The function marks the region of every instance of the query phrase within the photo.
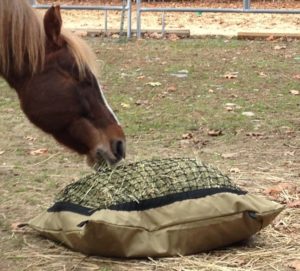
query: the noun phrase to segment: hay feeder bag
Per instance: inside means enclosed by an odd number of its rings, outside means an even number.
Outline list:
[[[283,209],[282,205],[248,193],[233,184],[229,177],[219,171],[196,160],[180,158],[171,158],[142,161],[110,169],[104,168],[75,182],[70,184],[58,194],[53,205],[46,211],[29,221],[28,225],[47,237],[62,243],[71,249],[90,255],[96,255],[114,257],[154,257],[192,254],[222,247],[247,239],[270,223]]]

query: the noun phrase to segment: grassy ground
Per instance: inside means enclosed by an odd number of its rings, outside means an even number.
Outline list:
[[[100,76],[107,98],[124,125],[128,140],[128,161],[135,161],[145,158],[179,156],[197,157],[218,167],[224,172],[230,174],[239,185],[256,194],[266,194],[266,189],[275,187],[281,183],[300,187],[300,120],[299,116],[300,100],[295,91],[300,90],[300,42],[256,42],[216,39],[175,41],[141,41],[125,43],[94,38],[87,41],[93,46],[99,60]],[[125,261],[93,257],[87,258],[39,237],[31,231],[22,234],[11,232],[11,224],[28,220],[49,206],[55,194],[68,183],[91,171],[85,164],[84,159],[57,145],[54,140],[33,127],[20,111],[16,93],[0,80],[0,249],[0,270],[96,270],[100,271],[127,270],[288,270],[294,260],[300,258],[300,241],[299,208],[287,208],[273,223],[245,245],[193,256],[157,260]],[[299,189],[278,190],[276,200],[287,203],[299,199]],[[31,151],[43,148],[48,151],[41,155],[32,155]],[[179,78],[178,72],[183,70],[185,77]],[[209,134],[222,134],[215,137]]]

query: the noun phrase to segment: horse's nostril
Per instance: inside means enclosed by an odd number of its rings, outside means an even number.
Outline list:
[[[120,159],[125,158],[125,145],[123,141],[121,140],[115,140],[117,141],[113,141],[112,146],[112,148],[113,152],[117,159]]]
[[[97,149],[96,154],[97,157],[102,157],[103,152],[101,151],[103,150]]]

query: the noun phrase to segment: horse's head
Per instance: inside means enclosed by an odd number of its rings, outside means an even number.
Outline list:
[[[23,107],[24,111],[35,124],[47,132],[51,133],[58,141],[81,154],[86,154],[90,165],[100,164],[104,161],[111,165],[116,163],[125,157],[125,135],[115,115],[109,106],[101,90],[90,64],[94,55],[91,55],[89,48],[80,40],[73,37],[69,34],[61,31],[62,21],[59,6],[49,8],[44,17],[44,26],[46,37],[46,55],[43,73],[34,75],[29,86],[31,90],[26,87],[28,97],[34,97],[36,103],[29,102],[25,104],[27,99],[24,97]],[[37,90],[33,94],[33,88]],[[32,91],[32,95],[28,94]]]
[[[17,92],[20,99],[22,109],[31,122],[44,131],[52,135],[61,143],[79,153],[87,156],[90,166],[105,161],[109,164],[114,164],[125,157],[125,138],[124,133],[116,117],[106,101],[95,76],[96,72],[92,65],[96,60],[89,47],[80,39],[62,29],[62,21],[59,6],[51,7],[46,13],[42,22],[26,0],[0,0],[0,73]]]

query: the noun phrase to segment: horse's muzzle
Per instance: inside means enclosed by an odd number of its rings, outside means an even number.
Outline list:
[[[111,142],[111,148],[113,153],[116,158],[117,161],[121,161],[120,160],[125,158],[126,154],[126,145],[124,140],[115,140]]]
[[[119,140],[112,140],[110,143],[110,147],[109,149],[102,147],[104,146],[99,146],[95,149],[96,150],[89,155],[88,156],[88,164],[92,167],[98,168],[106,165],[107,166],[113,166],[115,165],[123,159],[125,158],[126,149],[126,145],[125,140],[121,139],[117,139]]]

